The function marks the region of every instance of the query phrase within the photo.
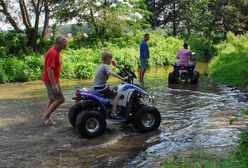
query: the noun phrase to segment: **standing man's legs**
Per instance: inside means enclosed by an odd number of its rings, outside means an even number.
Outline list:
[[[42,118],[45,118],[46,111],[48,110],[50,106],[54,101],[55,100],[49,99],[48,99],[44,112]]]
[[[42,122],[46,124],[46,125],[51,123],[52,125],[53,123],[51,119],[51,114],[55,111],[58,106],[59,108],[59,105],[63,104],[65,100],[61,90],[61,88],[60,87],[60,92],[56,93],[54,91],[52,88],[51,84],[47,83],[45,83],[45,85],[47,89],[48,96],[48,100],[47,104],[45,108],[45,110],[42,117]]]
[[[147,60],[143,59],[140,59],[141,65],[139,73],[140,72],[139,80],[140,78],[140,84],[144,85],[144,77],[147,66]]]
[[[144,77],[146,69],[140,68],[140,82],[143,86],[144,82]]]
[[[60,99],[58,100],[53,100],[49,107],[46,109],[43,115],[43,121],[48,121],[50,119],[51,115],[56,109],[60,105],[64,103],[64,99]]]

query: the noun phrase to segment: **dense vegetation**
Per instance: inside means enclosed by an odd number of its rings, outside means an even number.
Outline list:
[[[216,57],[214,57],[210,64],[209,68],[209,72],[212,77],[219,82],[223,83],[224,84],[229,84],[233,86],[241,86],[247,88],[248,84],[248,71],[247,67],[248,59],[248,34],[240,36],[235,36],[231,33],[228,34],[228,39],[225,41],[221,43],[216,46],[218,53]]]
[[[149,19],[149,21],[154,28],[159,27],[163,27],[169,30],[168,32],[172,35],[176,35],[181,34],[189,36],[196,33],[202,33],[205,37],[210,38],[216,39],[223,37],[224,33],[231,31],[237,34],[243,34],[248,27],[248,8],[246,0],[227,0],[223,1],[219,0],[176,0],[178,1],[160,0],[155,1],[153,0],[143,0],[147,5],[147,9],[151,12],[151,16]]]
[[[180,36],[188,38],[193,35],[199,35],[211,40],[215,43],[226,38],[226,33],[230,31],[236,34],[244,34],[248,29],[248,0],[200,0],[179,0],[175,1],[167,0],[127,0],[123,1],[117,0],[112,0],[94,1],[90,0],[80,1],[64,0],[60,1],[36,0],[22,0],[13,2],[9,0],[0,0],[0,22],[6,22],[17,33],[25,33],[27,38],[26,46],[31,46],[32,50],[40,52],[42,45],[41,41],[55,35],[60,24],[65,23],[69,21],[76,20],[77,24],[71,32],[76,35],[75,29],[83,32],[97,39],[110,39],[114,37],[120,37],[125,33],[131,31],[142,30],[146,28],[153,28],[151,29],[163,28],[167,36]],[[57,21],[51,25],[51,19]]]
[[[231,78],[233,76],[229,71],[225,77],[217,77],[220,72],[225,72],[230,67],[222,69],[225,65],[220,63],[223,59],[227,59],[228,64],[235,66],[234,59],[231,59],[231,54],[239,55],[243,55],[245,51],[239,51],[245,49],[247,40],[240,41],[240,44],[236,44],[235,40],[229,43],[231,36],[225,43],[227,31],[231,31],[236,35],[243,35],[248,29],[247,14],[248,8],[248,4],[247,0],[230,0],[226,1],[218,0],[205,0],[201,1],[191,0],[166,1],[159,0],[155,1],[151,0],[101,1],[74,1],[68,0],[58,1],[38,0],[16,1],[14,6],[10,0],[0,0],[0,22],[6,22],[13,30],[5,32],[0,32],[0,83],[20,81],[35,80],[40,79],[43,70],[44,54],[52,45],[57,34],[62,33],[72,33],[73,37],[69,44],[68,49],[63,52],[64,61],[63,68],[67,70],[62,72],[61,77],[69,79],[76,78],[87,78],[92,75],[96,67],[100,62],[100,53],[104,50],[109,50],[113,52],[116,60],[123,64],[128,64],[133,68],[137,68],[139,59],[139,45],[145,32],[151,32],[151,40],[149,44],[151,52],[150,66],[157,66],[166,65],[175,61],[175,55],[182,45],[183,41],[188,41],[192,50],[196,52],[196,56],[201,59],[208,59],[216,55],[216,48],[218,51],[218,56],[214,58],[210,68],[210,74],[216,79],[221,82],[229,82],[225,78],[232,80],[231,84],[239,85],[239,77]],[[74,20],[78,22],[72,25],[69,31],[61,29],[61,24]],[[232,45],[237,51],[228,54],[229,50],[228,45]],[[53,25],[49,24],[51,19],[57,20]],[[245,72],[245,69],[240,68],[240,71]],[[235,69],[235,73],[239,72],[239,69]],[[233,35],[232,39],[237,39]]]
[[[144,32],[136,32],[135,34],[131,33],[119,38],[115,38],[110,41],[97,40],[94,44],[89,45],[87,39],[82,40],[80,37],[71,39],[66,50],[62,52],[63,58],[63,68],[61,76],[63,78],[70,79],[74,79],[89,78],[93,74],[95,70],[97,65],[101,63],[100,56],[101,52],[105,50],[111,51],[114,55],[114,59],[116,59],[119,64],[125,64],[135,69],[138,67],[139,55],[139,45],[143,37]],[[0,80],[1,83],[8,82],[20,81],[35,80],[40,79],[43,71],[44,55],[34,54],[32,53],[27,56],[23,56],[23,51],[20,53],[12,53],[12,56],[7,56],[7,54],[4,56],[8,51],[3,50],[1,55],[0,64],[1,66],[0,73],[1,71]],[[151,32],[151,39],[149,43],[152,57],[150,61],[150,66],[157,66],[166,65],[170,63],[175,61],[175,55],[181,47],[184,41],[178,38],[169,37],[165,37],[158,32]],[[23,46],[17,46],[13,44],[13,47],[20,48]],[[21,41],[18,41],[17,44],[22,45]],[[20,37],[19,40],[23,40]],[[20,49],[17,51],[21,51]]]

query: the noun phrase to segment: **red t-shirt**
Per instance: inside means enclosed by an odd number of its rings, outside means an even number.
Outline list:
[[[56,82],[59,82],[59,77],[61,70],[62,60],[59,50],[54,47],[53,47],[46,53],[45,58],[44,71],[43,73],[42,80],[45,82],[51,83],[49,78],[48,75],[47,68],[50,67],[53,69],[54,77]]]

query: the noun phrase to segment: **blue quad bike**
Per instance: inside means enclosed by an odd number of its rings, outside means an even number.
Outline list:
[[[176,64],[172,64],[172,65],[174,68],[173,72],[169,73],[168,82],[170,84],[176,83],[180,83],[182,81],[186,81],[186,82],[190,81],[191,84],[197,84],[200,76],[200,74],[199,72],[194,70],[196,66],[196,63],[183,65],[178,65],[175,63]]]
[[[126,119],[125,122],[128,123],[132,123],[135,129],[142,133],[152,131],[158,128],[160,124],[161,120],[161,115],[157,108],[152,105],[153,99],[146,91],[140,87],[136,85],[132,84],[135,77],[136,79],[135,73],[127,67],[124,66],[118,69],[121,69],[119,74],[123,77],[129,76],[127,83],[120,84],[114,89],[118,90],[118,86],[123,88],[123,93],[119,102],[117,109],[118,114]],[[69,113],[69,121],[71,124],[78,132],[81,137],[91,138],[102,135],[106,128],[107,124],[106,120],[110,116],[112,108],[112,100],[103,96],[93,89],[89,88],[84,88],[76,90],[74,99],[76,100],[75,104],[70,108]]]

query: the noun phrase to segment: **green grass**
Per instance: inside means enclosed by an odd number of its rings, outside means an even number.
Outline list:
[[[247,89],[248,87],[248,70],[247,66],[248,62],[248,32],[246,35],[242,36],[235,36],[229,32],[227,41],[217,45],[218,53],[216,57],[214,57],[209,66],[209,73],[213,79],[223,84],[229,84],[227,85],[242,87]]]
[[[241,143],[237,151],[234,151],[230,153],[226,157],[221,159],[217,159],[212,155],[203,153],[199,154],[198,153],[194,153],[187,158],[187,160],[181,160],[178,158],[165,161],[163,165],[164,168],[247,168],[248,166],[248,156],[247,139],[243,142]],[[244,132],[241,134],[242,140],[243,141],[244,141],[244,137],[245,138],[248,138],[248,132]]]

